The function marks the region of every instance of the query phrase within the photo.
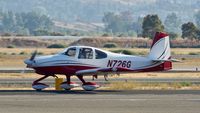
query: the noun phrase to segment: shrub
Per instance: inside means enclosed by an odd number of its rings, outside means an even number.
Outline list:
[[[7,53],[5,52],[0,52],[0,55],[7,55]]]
[[[36,36],[49,36],[50,35],[49,31],[45,30],[36,30],[32,33]]]
[[[104,37],[108,37],[111,36],[107,33],[105,33],[101,36]]]
[[[190,51],[189,55],[199,55],[199,53],[191,52]]]
[[[50,45],[46,48],[65,48],[65,46],[61,44],[53,44],[51,45]]]
[[[186,58],[181,58],[181,60],[186,60]]]
[[[53,36],[64,36],[64,34],[57,32],[51,32],[50,35]]]
[[[11,55],[16,55],[16,53],[11,53]]]
[[[14,48],[16,47],[12,45],[8,45],[7,48]]]
[[[122,53],[127,55],[131,55],[136,54],[128,50],[123,50]]]
[[[37,55],[43,55],[45,53],[41,52],[38,52]]]
[[[191,83],[189,82],[182,82],[179,84],[183,87],[187,87],[191,86]]]
[[[13,36],[9,33],[5,33],[3,34],[1,35],[3,36]]]
[[[135,55],[137,54],[133,52],[128,50],[112,50],[114,51],[110,51],[116,53],[121,53],[127,55]]]
[[[20,55],[26,55],[27,53],[23,51],[18,54]]]
[[[16,36],[27,36],[24,34],[16,34]]]
[[[168,33],[171,40],[176,39],[178,36],[178,34],[171,32],[169,33]]]
[[[103,47],[106,48],[116,48],[118,46],[114,43],[106,43],[106,45],[105,43]]]

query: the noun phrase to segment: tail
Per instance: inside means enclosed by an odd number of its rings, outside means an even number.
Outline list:
[[[171,57],[170,44],[169,39],[169,35],[165,33],[161,32],[157,32],[155,35],[154,40],[153,38],[153,43],[152,43],[150,52],[148,56],[148,58],[154,62],[160,63],[161,64],[157,67],[157,71],[169,70],[172,69],[172,63],[173,59],[172,61]]]
[[[155,60],[160,61],[158,60],[162,61],[166,61],[170,59],[171,57],[170,44],[169,39],[169,35],[165,33],[161,32],[157,32],[155,35],[154,40],[153,38],[153,43],[152,43],[150,52],[148,56],[149,59],[153,60],[157,61]]]

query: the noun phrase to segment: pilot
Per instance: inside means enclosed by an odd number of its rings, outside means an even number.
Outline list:
[[[71,57],[74,57],[76,53],[76,49],[74,48],[70,49],[66,52],[66,56],[67,55]]]
[[[82,59],[92,59],[93,53],[92,54],[92,50],[93,49],[84,48],[80,49],[80,51],[79,58]]]

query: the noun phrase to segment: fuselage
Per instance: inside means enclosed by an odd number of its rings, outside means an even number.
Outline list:
[[[44,56],[36,57],[30,67],[34,69],[35,69],[36,73],[45,75],[62,74],[68,75],[72,75],[76,74],[76,72],[81,70],[102,69],[108,69],[105,71],[110,72],[138,72],[143,71],[141,72],[151,71],[155,70],[160,71],[163,69],[159,68],[162,63],[158,62],[154,62],[150,59],[147,57],[136,56],[120,54],[110,52],[99,49],[93,47],[83,46],[72,46],[70,47],[65,49],[63,52],[53,55]]]

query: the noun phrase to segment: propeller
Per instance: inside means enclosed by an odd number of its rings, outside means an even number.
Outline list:
[[[32,62],[37,54],[37,50],[35,50],[30,58],[30,62],[31,60]]]
[[[32,53],[32,57],[31,55],[30,59],[27,59],[23,62],[26,64],[28,65],[25,67],[27,67],[31,66],[34,62],[34,60],[37,54],[37,50],[36,50]]]

